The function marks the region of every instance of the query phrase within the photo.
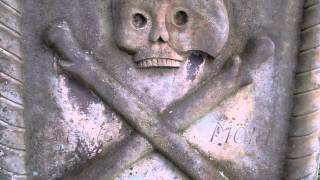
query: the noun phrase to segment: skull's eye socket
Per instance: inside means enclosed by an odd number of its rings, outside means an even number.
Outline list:
[[[182,26],[188,23],[189,18],[187,13],[184,11],[178,11],[174,14],[173,19],[173,21],[175,25],[180,26]]]
[[[140,13],[137,13],[133,15],[132,24],[137,28],[141,28],[145,27],[147,23],[147,19],[144,15]]]

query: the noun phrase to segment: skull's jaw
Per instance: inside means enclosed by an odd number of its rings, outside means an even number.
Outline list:
[[[142,68],[178,68],[182,65],[183,61],[182,60],[166,58],[147,58],[149,59],[145,59],[135,62],[137,63],[137,67]]]

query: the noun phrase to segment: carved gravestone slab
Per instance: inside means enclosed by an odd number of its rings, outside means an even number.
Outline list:
[[[320,103],[319,86],[320,2],[316,0],[297,1],[285,0],[147,0],[30,0],[26,1],[12,0],[0,0],[0,75],[2,79],[0,89],[0,179],[64,179],[68,180],[125,179],[197,179],[202,180],[229,179],[316,179],[319,144],[319,115]]]

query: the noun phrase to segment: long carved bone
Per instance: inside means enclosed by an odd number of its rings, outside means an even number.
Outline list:
[[[170,113],[163,113],[162,119],[170,120],[172,129],[176,133],[179,129],[184,128],[188,125],[195,119],[214,107],[221,101],[237,91],[241,87],[251,82],[249,72],[245,69],[256,69],[256,66],[260,64],[267,59],[273,54],[273,42],[266,38],[264,38],[250,44],[254,44],[246,49],[250,53],[244,54],[244,58],[250,60],[244,65],[240,65],[241,61],[239,57],[234,58],[232,62],[234,67],[224,71],[219,76],[215,77],[196,91],[187,97],[188,101],[179,101],[169,108],[167,112],[172,112]],[[68,27],[64,22],[56,26],[54,31],[50,30],[49,39],[66,59],[76,59],[82,54],[79,47],[74,40]],[[68,71],[75,75],[81,75],[77,72],[83,72],[80,67],[74,66],[75,64],[68,64],[61,62],[63,66],[68,68]],[[65,41],[60,41],[54,36],[57,35]],[[90,57],[84,55],[84,59],[89,60]],[[243,72],[239,77],[239,71]],[[259,53],[260,57],[254,55]],[[72,62],[73,63],[77,62],[77,59]],[[163,127],[160,122],[159,126]],[[69,51],[65,51],[67,47]],[[64,29],[62,32],[60,28]],[[72,65],[74,69],[70,68]],[[193,175],[190,176],[197,178]],[[57,33],[60,29],[60,33]],[[90,66],[86,67],[90,69]],[[94,69],[94,72],[98,69]],[[211,176],[205,176],[208,178]],[[100,80],[99,78],[95,80]],[[255,60],[255,62],[251,61]]]
[[[75,40],[67,23],[63,21],[51,27],[48,32],[48,42],[56,48],[63,58],[70,62],[60,62],[61,68],[83,82],[91,89],[107,104],[124,117],[128,124],[130,124],[136,131],[140,133],[160,152],[173,162],[178,167],[193,179],[205,180],[208,179],[223,179],[218,170],[214,168],[213,164],[202,156],[186,142],[186,140],[177,134],[170,131],[163,125],[154,110],[151,109],[143,103],[133,94],[111,76],[89,56],[81,51],[81,49]]]

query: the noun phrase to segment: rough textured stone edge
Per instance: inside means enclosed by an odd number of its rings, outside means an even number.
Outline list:
[[[319,145],[320,113],[320,72],[320,45],[320,1],[312,0],[305,0],[304,17],[301,33],[301,46],[297,68],[296,79],[296,85],[294,99],[293,115],[292,115],[290,131],[289,132],[286,162],[286,170],[284,179],[292,180],[305,179],[317,179],[317,172],[319,156]]]
[[[22,72],[22,68],[23,60],[21,48],[21,31],[20,27],[21,15],[21,9],[19,6],[20,0],[0,0],[1,17],[0,18],[0,40],[0,55],[1,59],[0,66],[1,67],[0,72],[1,76],[0,91],[1,116],[0,121],[2,138],[0,140],[0,179],[7,180],[23,180],[27,179],[27,175],[25,157],[26,155],[24,138],[25,130],[22,116],[23,108],[23,92],[21,91],[23,87],[23,80],[22,76],[16,76],[15,70]],[[9,109],[10,116],[7,118],[1,118],[6,116],[5,111]],[[10,41],[2,41],[7,39]],[[10,68],[15,69],[10,71]]]

